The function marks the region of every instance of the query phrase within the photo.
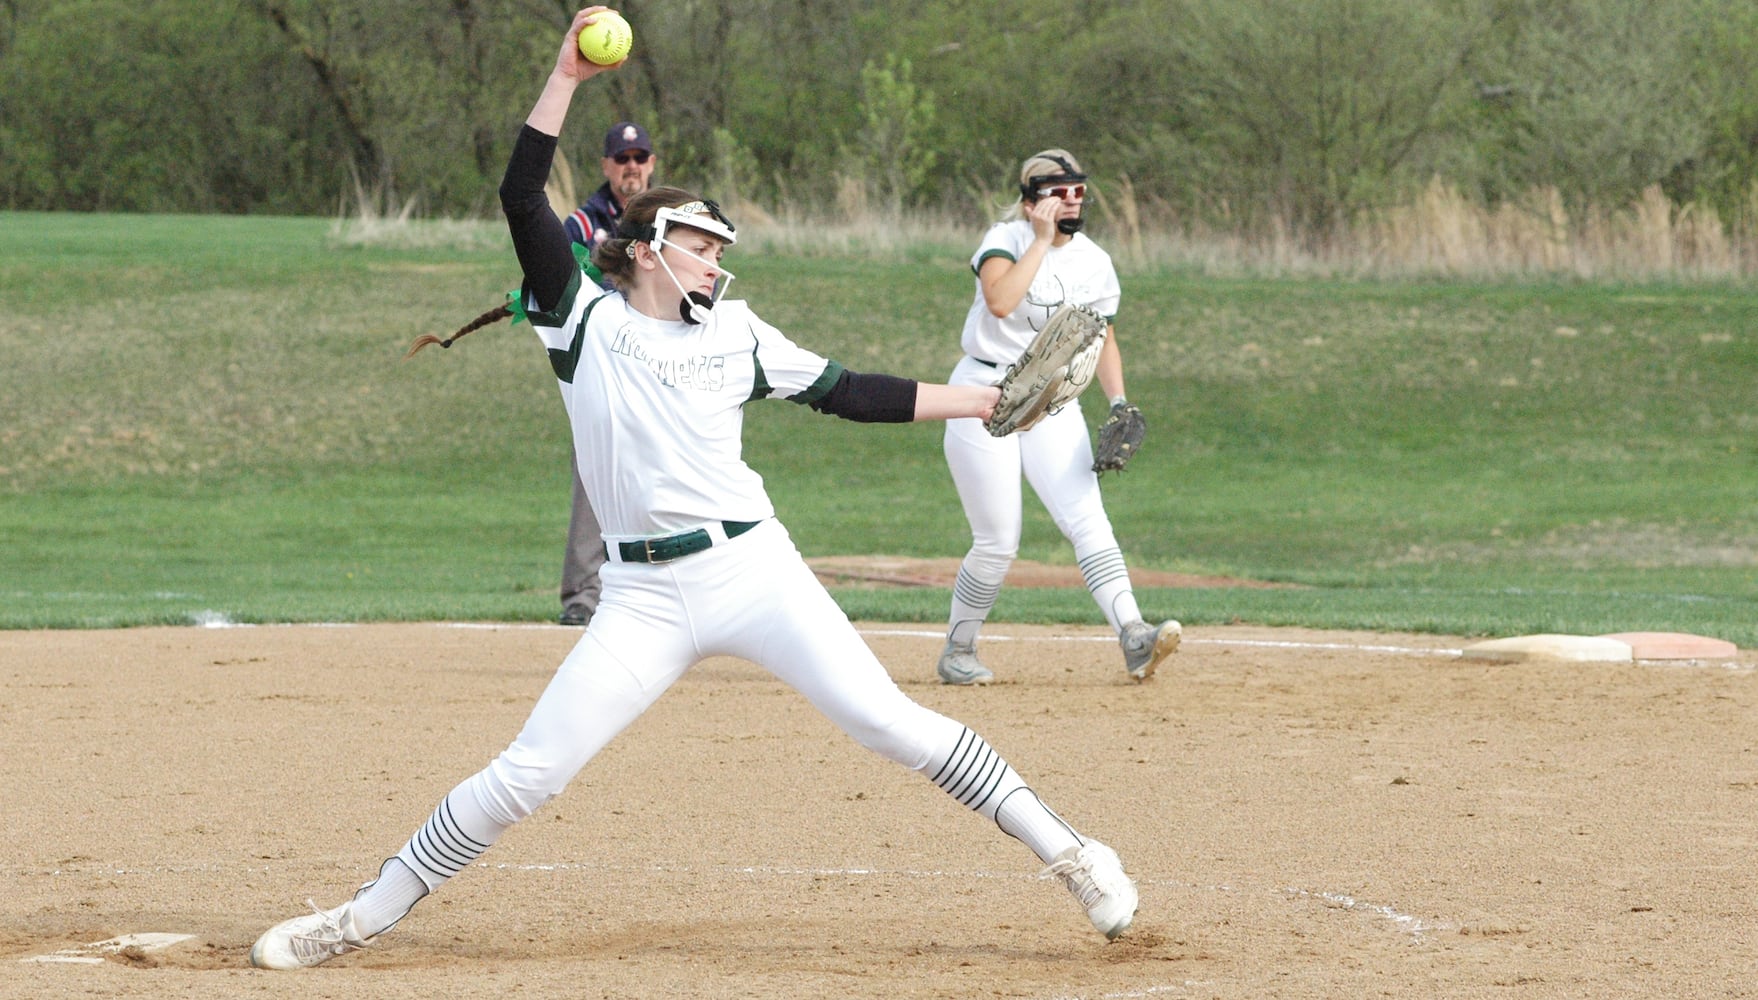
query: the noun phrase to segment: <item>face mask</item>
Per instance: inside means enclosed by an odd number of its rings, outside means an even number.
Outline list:
[[[682,296],[679,307],[680,316],[684,322],[694,324],[705,323],[712,315],[712,308],[724,295],[727,288],[736,276],[731,272],[667,239],[666,234],[669,227],[682,226],[704,232],[722,240],[729,246],[736,243],[735,229],[713,201],[699,201],[676,207],[661,208],[656,214],[651,237],[648,242],[661,266]],[[720,268],[721,274],[712,297],[699,291],[686,292],[660,250],[667,246],[708,266]]]

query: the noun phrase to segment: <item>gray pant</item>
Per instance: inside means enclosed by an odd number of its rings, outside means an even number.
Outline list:
[[[600,525],[591,507],[579,476],[577,463],[570,462],[573,472],[572,505],[567,543],[563,561],[560,592],[562,609],[581,608],[588,617],[597,610],[601,587],[599,571],[607,559]]]

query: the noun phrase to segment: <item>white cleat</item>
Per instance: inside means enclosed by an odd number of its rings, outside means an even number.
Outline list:
[[[276,970],[291,970],[314,967],[334,957],[365,948],[372,939],[361,939],[355,931],[349,902],[329,910],[322,910],[308,900],[314,912],[287,920],[266,931],[254,944],[250,953],[250,963],[257,968]]]
[[[1089,840],[1082,845],[1065,850],[1041,874],[1060,877],[1087,912],[1093,926],[1110,940],[1119,936],[1129,927],[1137,910],[1139,898],[1136,886],[1123,870],[1119,857],[1110,847],[1096,841]]]
[[[1175,620],[1168,620],[1156,628],[1142,621],[1131,623],[1124,627],[1119,640],[1126,658],[1126,666],[1129,676],[1137,680],[1146,680],[1153,676],[1160,663],[1177,650],[1181,639],[1181,625]]]

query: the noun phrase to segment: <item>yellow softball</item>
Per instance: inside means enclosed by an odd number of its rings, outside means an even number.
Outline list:
[[[614,11],[601,11],[594,16],[593,22],[582,27],[578,35],[578,44],[583,57],[597,65],[613,65],[626,59],[632,47],[632,29],[626,20]]]

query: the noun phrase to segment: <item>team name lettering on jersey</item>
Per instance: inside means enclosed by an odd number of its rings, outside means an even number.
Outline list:
[[[725,387],[725,356],[700,354],[686,357],[663,358],[654,356],[628,326],[619,331],[611,349],[615,353],[628,357],[645,365],[664,386],[709,391],[718,391]]]
[[[1062,279],[1054,273],[1040,273],[1029,286],[1020,314],[1034,331],[1039,330],[1064,302],[1069,300],[1071,296]]]

